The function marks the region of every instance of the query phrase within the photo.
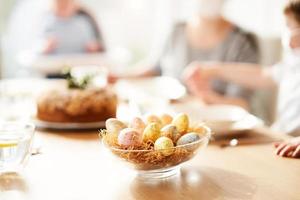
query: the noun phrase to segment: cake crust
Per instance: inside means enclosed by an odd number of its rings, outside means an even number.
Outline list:
[[[111,88],[87,88],[83,90],[81,89],[55,88],[45,92],[38,98],[37,103],[37,118],[44,121],[53,122],[60,122],[64,123],[71,122],[97,122],[104,121],[109,118],[116,117],[117,97]]]

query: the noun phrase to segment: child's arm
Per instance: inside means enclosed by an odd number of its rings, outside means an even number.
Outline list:
[[[191,78],[185,81],[185,82],[191,93],[205,102],[209,104],[223,104],[236,105],[242,107],[247,110],[249,110],[249,106],[248,102],[244,99],[239,97],[234,97],[224,96],[219,94],[212,90],[212,89],[209,85],[208,81],[199,79],[192,77]]]
[[[193,74],[200,74],[197,76],[208,81],[213,79],[222,80],[240,85],[247,88],[254,89],[263,88],[267,88],[275,86],[276,84],[272,77],[271,72],[269,68],[264,69],[258,65],[242,63],[216,63],[212,64],[200,63],[196,62],[191,64],[187,69],[185,73],[185,80],[189,79],[195,75]]]
[[[275,143],[276,153],[278,155],[284,157],[300,158],[300,137],[297,137],[287,142]]]

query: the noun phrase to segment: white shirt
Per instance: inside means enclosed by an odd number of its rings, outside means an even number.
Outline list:
[[[298,132],[300,129],[300,56],[292,55],[287,56],[282,62],[274,66],[272,70],[273,77],[279,86],[278,100],[277,109],[278,118],[273,127],[277,130],[282,131],[286,133]]]

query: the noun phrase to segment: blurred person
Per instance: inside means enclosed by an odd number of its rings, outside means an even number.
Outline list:
[[[200,61],[239,62],[259,63],[258,46],[254,36],[246,32],[236,25],[228,21],[222,14],[226,0],[198,0],[198,14],[185,23],[177,24],[175,27],[164,55],[161,60],[160,65],[162,74],[179,78],[184,70],[184,67],[193,61]],[[252,94],[250,91],[234,84],[228,83],[221,80],[217,80],[213,82],[213,90],[225,98],[217,98],[211,99],[210,103],[219,104],[234,104],[249,109],[249,104]]]
[[[85,9],[75,0],[52,0],[52,6],[51,11],[47,13],[43,20],[45,24],[41,31],[42,43],[39,48],[39,53],[48,55],[51,54],[64,54],[87,53],[92,53],[104,51],[104,44],[102,36],[96,21],[89,12]]]
[[[278,87],[279,89],[277,110],[278,118],[272,128],[276,130],[296,136],[300,136],[300,49],[300,0],[289,0],[284,10],[287,28],[287,32],[286,37],[283,38],[286,45],[287,55],[280,63],[268,68],[262,68],[261,66],[252,64],[216,63],[207,64],[203,63],[192,63],[185,73],[185,79],[190,90],[197,96],[209,100],[212,98],[219,98],[219,94],[213,91],[211,83],[212,80],[221,80],[237,84],[246,88],[254,90],[266,88],[270,89]],[[298,139],[288,142],[280,143],[275,145],[277,148],[277,154],[284,156],[299,157],[300,139]]]
[[[228,21],[222,14],[226,0],[198,0],[198,14],[191,18],[187,22],[176,24],[170,37],[163,56],[160,61],[160,65],[162,72],[162,74],[175,77],[180,78],[185,66],[193,61],[210,61],[233,62],[238,62],[257,63],[259,60],[257,44],[254,35],[246,32],[236,25]],[[222,88],[221,84],[217,84],[216,88],[221,92],[225,92],[226,88]]]
[[[198,0],[198,14],[187,21],[188,22],[176,24],[173,29],[157,65],[156,66],[155,70],[151,69],[141,74],[146,75],[159,75],[170,76],[178,79],[181,77],[185,67],[186,66],[193,61],[209,61],[232,62],[236,62],[259,63],[259,51],[255,36],[246,32],[236,25],[228,21],[222,14],[224,5],[227,0]],[[214,90],[221,96],[228,96],[228,98],[222,98],[214,99],[214,103],[226,103],[238,105],[247,109],[250,107],[249,102],[252,95],[251,91],[243,88],[237,85],[218,80],[213,83]]]

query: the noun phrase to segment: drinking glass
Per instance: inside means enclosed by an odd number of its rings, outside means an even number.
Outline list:
[[[17,172],[22,170],[31,154],[31,150],[34,133],[35,128],[33,124],[25,122],[7,122],[3,121],[5,122],[0,122],[0,173],[7,172]]]

